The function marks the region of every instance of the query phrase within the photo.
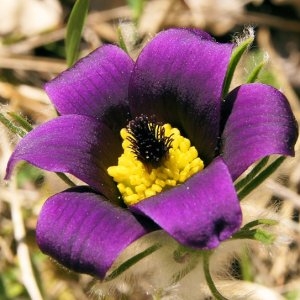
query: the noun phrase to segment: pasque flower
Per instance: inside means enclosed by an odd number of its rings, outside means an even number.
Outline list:
[[[45,88],[60,116],[39,126],[25,136],[17,146],[8,163],[7,179],[18,161],[24,160],[45,170],[70,173],[84,182],[88,186],[72,188],[50,197],[43,206],[37,225],[37,242],[42,250],[68,268],[102,278],[123,249],[135,240],[153,230],[163,229],[184,246],[201,249],[213,249],[239,229],[242,221],[242,214],[233,181],[258,159],[271,154],[294,155],[294,146],[297,136],[297,127],[288,102],[284,95],[273,87],[258,83],[239,86],[222,99],[222,87],[234,44],[220,44],[214,41],[209,34],[198,30],[170,29],[160,33],[143,49],[136,62],[117,46],[107,45],[99,48],[47,84]]]

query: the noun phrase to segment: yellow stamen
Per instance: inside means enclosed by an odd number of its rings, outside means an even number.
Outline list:
[[[172,143],[167,155],[158,167],[149,167],[137,159],[131,148],[131,142],[127,138],[131,136],[124,127],[120,133],[123,140],[122,146],[125,152],[119,157],[117,166],[112,166],[107,169],[108,174],[113,177],[122,196],[124,201],[128,205],[133,205],[144,199],[155,195],[159,193],[184,182],[190,177],[204,168],[204,162],[198,157],[198,153],[195,147],[191,145],[189,140],[180,135],[180,131],[176,128],[172,128],[170,124],[165,124],[164,127],[166,137],[172,136]]]

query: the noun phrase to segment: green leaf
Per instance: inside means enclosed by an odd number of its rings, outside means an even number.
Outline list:
[[[249,230],[253,228],[254,227],[261,225],[266,225],[271,226],[278,225],[278,221],[277,220],[269,219],[258,219],[253,221],[252,221],[244,225],[241,229],[242,230]]]
[[[11,117],[27,132],[31,131],[33,128],[31,124],[24,118],[20,115],[15,113],[16,112],[8,112],[7,114]]]
[[[72,187],[74,187],[77,185],[65,174],[60,172],[56,172],[56,175],[61,179],[68,185]]]
[[[263,61],[259,63],[252,71],[248,77],[246,81],[246,83],[254,83],[257,79],[261,71],[265,65],[266,63],[267,62]]]
[[[238,192],[238,197],[240,201],[243,199],[256,188],[266,179],[274,172],[277,170],[277,169],[283,162],[286,158],[287,157],[282,156],[278,158],[267,167],[260,173],[242,189]]]
[[[272,244],[276,238],[277,237],[273,234],[267,231],[260,228],[256,228],[258,229],[245,230],[241,230],[236,233],[231,237],[234,239],[250,239],[259,241],[265,244]]]
[[[120,48],[126,52],[127,54],[128,52],[128,48],[127,50],[126,44],[124,40],[124,39],[121,28],[119,25],[117,28],[117,31],[119,43]]]
[[[105,278],[105,281],[109,281],[115,278],[124,272],[132,266],[138,262],[142,259],[151,254],[157,250],[162,247],[162,245],[158,243],[156,243],[145,250],[141,252],[127,260],[119,266],[113,271]]]
[[[14,124],[13,122],[8,119],[1,113],[0,114],[0,121],[3,125],[7,127],[8,130],[17,135],[21,137],[23,137],[25,136],[27,132],[22,129]]]
[[[79,55],[79,46],[82,32],[89,5],[89,0],[77,0],[72,10],[68,21],[67,28],[66,38],[65,42],[66,46],[66,54],[67,62],[68,66],[72,66],[76,61]]]
[[[233,51],[230,60],[225,77],[225,79],[223,85],[222,94],[223,98],[227,95],[230,87],[235,70],[237,65],[245,51],[247,50],[252,43],[255,37],[251,36],[250,37],[241,42]]]
[[[259,228],[255,230],[254,239],[268,245],[273,243],[275,241],[276,237],[275,235]]]
[[[261,170],[265,167],[269,160],[269,156],[267,156],[265,157],[259,161],[259,163],[243,178],[235,184],[235,188],[237,191],[244,187],[245,186],[251,181],[255,178],[256,174],[257,176]]]
[[[127,0],[127,4],[129,5],[133,12],[133,20],[137,23],[143,11],[144,4],[144,0]]]
[[[273,72],[270,64],[268,64],[268,57],[265,52],[259,49],[254,49],[256,50],[251,51],[251,53],[247,54],[247,57],[245,61],[245,68],[248,70],[253,70],[245,80],[247,83],[251,83],[257,81],[261,83],[267,84],[272,86],[278,89],[280,88],[280,85],[274,73]],[[257,65],[258,60],[260,63]]]
[[[232,239],[250,239],[257,240],[265,244],[272,244],[276,238],[274,234],[269,232],[262,228],[260,227],[265,226],[273,226],[278,225],[278,221],[277,220],[269,219],[257,219],[246,224],[237,232],[233,235]],[[261,226],[258,228],[253,228],[257,226]]]

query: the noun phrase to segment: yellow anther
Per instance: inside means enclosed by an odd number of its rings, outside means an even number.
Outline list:
[[[141,185],[137,185],[135,188],[136,193],[141,194],[145,192],[143,191],[145,191],[147,187],[143,184],[139,184]]]
[[[128,205],[133,205],[144,199],[155,195],[168,189],[184,182],[190,177],[204,168],[203,161],[198,157],[198,153],[195,147],[191,146],[190,141],[182,136],[177,128],[172,128],[170,124],[163,125],[166,137],[172,137],[172,142],[169,150],[166,156],[156,168],[145,164],[138,160],[131,147],[132,145],[128,138],[130,135],[124,127],[120,133],[123,140],[122,145],[124,152],[119,158],[117,166],[112,166],[107,169],[108,174],[113,177],[122,196],[124,201]]]
[[[162,187],[157,184],[153,184],[151,188],[154,192],[158,193],[162,191]]]
[[[157,193],[151,189],[147,189],[145,192],[145,198],[147,198],[155,195]],[[132,204],[131,203],[128,203],[128,204]],[[132,203],[133,204],[134,204],[136,203]]]
[[[155,182],[156,184],[163,188],[166,184],[164,180],[158,179],[156,179]]]

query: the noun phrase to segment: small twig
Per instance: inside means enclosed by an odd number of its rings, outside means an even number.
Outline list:
[[[20,205],[22,197],[19,197],[17,192],[16,185],[16,181],[12,180],[10,184],[7,189],[12,195],[10,198],[11,215],[15,240],[16,240],[17,255],[22,279],[25,287],[29,295],[32,300],[43,300],[42,295],[40,291],[33,271],[29,250],[27,245],[25,241],[26,233],[24,222]],[[7,161],[10,154],[10,150],[8,137],[6,133],[1,131],[1,140],[2,142],[0,146],[1,148],[3,161]],[[1,170],[5,166],[1,164]],[[3,188],[1,192],[3,192]]]
[[[0,56],[0,69],[12,69],[16,70],[35,71],[40,72],[55,73],[57,74],[63,71],[67,68],[66,63],[62,60],[57,59],[41,58],[34,57],[28,56]]]
[[[11,209],[12,220],[14,231],[14,237],[17,243],[17,255],[19,263],[22,278],[24,285],[30,296],[32,300],[43,300],[42,295],[37,284],[32,267],[30,255],[28,247],[25,241],[26,233],[24,222],[21,210],[20,200],[16,195],[11,198],[11,203],[10,201]],[[14,190],[16,182],[11,182],[10,188]]]
[[[47,44],[55,42],[61,40],[63,40],[65,35],[65,27],[53,31],[42,34],[36,35],[37,36],[32,36],[24,40],[15,43],[11,45],[7,45],[3,46],[3,44],[0,48],[0,54],[17,54],[26,53],[33,49],[41,46]]]
[[[178,0],[171,0],[167,1],[155,2],[148,3],[145,7],[144,12],[141,17],[140,19],[138,28],[140,33],[143,34],[149,35],[149,33],[154,34],[158,32],[163,26],[167,20],[168,16],[174,8],[175,5]],[[153,7],[155,7],[155,10],[154,8],[155,13],[153,13]]]
[[[14,253],[13,255],[11,248],[10,250],[10,245],[8,245],[7,241],[3,238],[0,235],[0,246],[1,252],[4,258],[5,259],[11,264],[15,263],[14,262]]]
[[[103,11],[94,11],[90,12],[87,18],[87,23],[85,24],[90,25],[97,24],[105,22],[110,21],[113,19],[124,19],[131,18],[132,14],[131,9],[127,6],[123,6],[119,7]]]
[[[210,254],[208,251],[204,251],[203,254],[203,268],[206,281],[209,288],[212,294],[216,300],[229,300],[223,296],[218,290],[216,287],[214,282],[211,276],[209,265],[209,262]]]
[[[236,14],[234,18],[237,23],[242,24],[251,24],[267,26],[275,28],[279,28],[280,30],[284,30],[294,32],[300,32],[300,22],[295,20],[295,21],[282,18],[282,17],[273,16],[269,14],[257,13],[252,13],[248,12],[246,13],[237,15]]]

